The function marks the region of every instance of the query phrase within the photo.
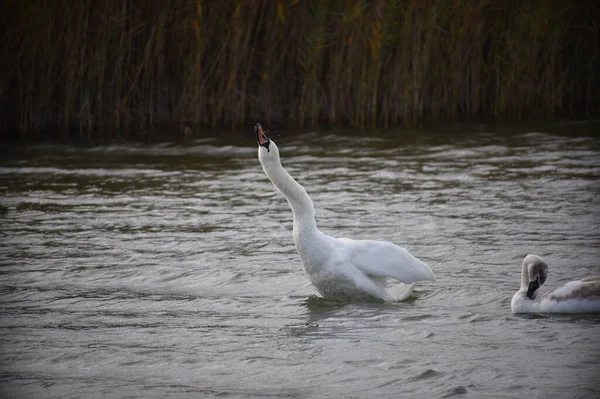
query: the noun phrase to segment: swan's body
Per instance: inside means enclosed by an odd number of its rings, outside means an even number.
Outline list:
[[[580,280],[568,282],[562,287],[541,298],[537,298],[537,290],[547,279],[548,267],[538,255],[527,255],[523,261],[521,276],[521,289],[512,297],[511,308],[513,313],[600,313],[600,276],[591,276]]]
[[[324,298],[343,299],[372,297],[387,301],[405,300],[411,293],[415,282],[424,280],[435,281],[434,275],[428,265],[414,257],[407,250],[389,242],[366,240],[353,240],[345,238],[335,238],[324,234],[318,230],[315,220],[315,212],[313,204],[305,189],[290,176],[281,165],[278,148],[275,143],[266,136],[259,123],[255,127],[259,146],[258,155],[264,171],[271,181],[285,197],[292,208],[293,216],[293,238],[304,268],[312,283]],[[404,283],[389,289],[386,278],[394,279]]]

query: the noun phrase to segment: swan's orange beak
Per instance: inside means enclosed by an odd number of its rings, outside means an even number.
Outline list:
[[[269,139],[264,132],[264,131],[260,123],[257,123],[254,128],[255,130],[256,135],[258,144],[268,149],[269,151],[269,145],[270,141]]]

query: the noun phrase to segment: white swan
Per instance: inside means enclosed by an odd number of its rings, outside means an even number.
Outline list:
[[[316,225],[313,203],[304,188],[291,177],[281,165],[278,148],[274,142],[267,137],[260,124],[256,124],[254,128],[259,146],[258,156],[264,171],[274,185],[284,196],[292,208],[293,216],[293,238],[305,270],[314,286],[323,297],[333,299],[367,298],[372,297],[391,302],[405,299],[412,293],[414,282],[426,280],[435,281],[434,274],[427,264],[412,256],[407,250],[389,242],[369,240],[353,240],[345,238],[336,239],[319,231]],[[389,288],[387,278],[395,279],[403,283]]]
[[[523,259],[520,290],[512,297],[511,308],[513,313],[595,313],[600,312],[600,276],[592,276],[576,281],[571,281],[542,298],[537,299],[537,289],[545,282],[548,272],[548,267],[539,256],[530,254]]]

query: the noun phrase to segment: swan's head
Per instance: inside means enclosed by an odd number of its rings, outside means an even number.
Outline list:
[[[257,123],[254,127],[255,132],[257,140],[259,147],[258,153],[261,163],[276,160],[274,161],[279,161],[279,154],[278,149],[275,143],[267,137],[260,123]]]
[[[534,299],[537,289],[545,283],[548,273],[548,267],[539,256],[530,254],[524,258],[522,268],[522,277],[521,288],[522,290],[526,289],[527,290],[526,294],[529,299]]]

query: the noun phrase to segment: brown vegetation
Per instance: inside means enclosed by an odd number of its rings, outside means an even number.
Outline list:
[[[181,132],[189,126],[238,129],[257,121],[310,127],[319,124],[388,128],[434,122],[451,122],[477,120],[502,121],[541,118],[598,116],[600,104],[600,8],[594,2],[541,0],[523,1],[386,0],[372,1],[245,0],[231,1],[70,0],[58,1],[11,0],[0,5],[2,44],[0,103],[0,132],[19,132],[24,136],[46,131],[85,136],[116,134],[126,136],[167,126]]]

